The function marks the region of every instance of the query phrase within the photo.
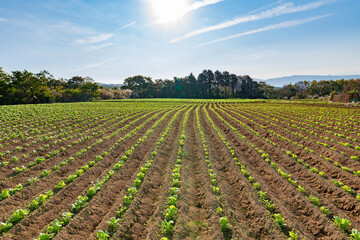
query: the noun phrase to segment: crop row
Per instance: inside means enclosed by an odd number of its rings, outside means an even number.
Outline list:
[[[133,182],[133,185],[127,189],[127,195],[124,196],[123,202],[120,206],[116,213],[116,217],[112,217],[108,222],[108,227],[107,231],[102,230],[98,230],[97,235],[99,239],[104,240],[109,238],[114,235],[117,229],[120,222],[123,221],[123,218],[128,209],[135,198],[138,191],[141,185],[147,176],[148,171],[157,155],[157,151],[166,139],[167,136],[173,123],[179,114],[181,112],[179,111],[174,114],[174,115],[168,124],[161,137],[157,143],[154,149],[151,153],[150,159],[148,159],[144,165],[140,168],[140,172],[136,176]]]
[[[351,237],[355,239],[360,236],[357,230],[353,229],[350,233],[351,222],[345,218],[341,218],[338,216],[334,216],[326,206],[323,206],[318,198],[309,194],[310,191],[301,186],[291,175],[290,173],[287,173],[280,168],[276,162],[272,161],[270,155],[263,150],[259,149],[253,144],[248,141],[245,136],[241,135],[233,126],[226,121],[216,112],[211,108],[210,108],[218,117],[243,140],[248,143],[249,146],[255,149],[265,162],[267,162],[271,167],[275,169],[280,176],[287,181],[306,197],[306,199],[323,212],[326,216],[328,218],[333,221],[333,223],[341,229],[347,234]],[[221,111],[234,120],[237,120],[222,110]],[[294,236],[294,233],[291,234]]]
[[[98,140],[85,148],[82,149],[67,159],[62,161],[60,164],[55,164],[51,169],[47,170],[42,170],[41,174],[28,179],[28,182],[23,185],[28,186],[29,186],[50,174],[50,173],[58,171],[60,168],[66,165],[77,158],[78,158],[87,152],[92,148],[101,143],[105,140],[109,139],[115,136],[126,129],[135,124],[135,123],[148,116],[150,113],[146,114],[145,114],[131,122],[125,126],[116,130],[116,131],[107,136],[104,137]],[[22,185],[18,184],[15,188],[3,190],[0,199],[0,201],[22,190]],[[114,128],[118,125],[137,116],[138,115],[134,115],[124,119],[116,124],[110,127],[110,128]],[[46,159],[44,158],[38,158],[34,161],[38,164],[42,163]]]
[[[163,236],[161,240],[167,240],[168,238],[172,238],[174,228],[176,224],[176,220],[178,211],[178,202],[180,197],[181,191],[181,174],[182,164],[184,152],[184,147],[186,136],[186,125],[188,118],[189,113],[193,107],[191,107],[186,111],[182,125],[182,129],[178,145],[178,151],[177,158],[175,166],[173,170],[170,186],[169,192],[167,198],[166,205],[165,209],[163,213],[163,218],[161,224],[161,232]]]
[[[259,126],[280,139],[284,140],[311,153],[312,153],[316,154],[317,153],[313,150],[297,142],[292,141],[289,139],[269,129],[265,126],[261,125],[250,119],[236,112],[229,110],[230,111],[239,116]],[[356,192],[350,187],[334,179],[329,182],[333,183],[336,186],[349,193],[357,199],[360,200],[360,194],[356,194]],[[296,155],[296,159],[298,163],[302,164],[307,168],[313,173],[318,174],[324,178],[328,179],[331,177],[326,176],[324,172],[320,171],[316,168],[307,163],[304,163],[302,159],[297,159]],[[322,154],[317,154],[321,157],[338,167],[347,172],[354,173],[352,174],[357,175],[357,171],[353,171],[348,168],[342,166],[341,167],[339,163],[335,162],[329,158],[324,157]],[[237,119],[235,120],[251,131],[255,134],[263,138],[258,132],[250,127]],[[288,150],[283,148],[281,150],[284,152],[288,152],[292,152]],[[275,146],[277,146],[277,144],[273,143],[271,143]],[[264,138],[265,140],[268,138]],[[295,160],[295,155],[294,158]]]
[[[212,166],[212,164],[209,157],[208,148],[204,133],[201,126],[199,116],[199,110],[200,106],[199,105],[196,109],[196,122],[198,131],[200,134],[203,151],[205,157],[205,161],[208,169],[208,172],[212,187],[213,194],[215,194],[217,198],[217,203],[218,205],[216,213],[219,217],[221,228],[222,231],[225,239],[231,239],[232,237],[232,227],[229,222],[228,219],[223,210],[223,205],[221,200],[222,192],[219,187],[218,184],[217,177]]]
[[[235,163],[240,167],[241,172],[245,178],[251,183],[253,187],[260,199],[265,208],[269,211],[273,219],[283,232],[292,239],[298,239],[299,236],[296,232],[292,231],[290,227],[286,224],[286,220],[278,211],[275,205],[267,194],[266,192],[262,191],[260,185],[253,176],[250,175],[248,170],[247,170],[245,165],[238,159],[235,152],[226,138],[216,126],[206,109],[204,108],[205,113],[208,120],[220,138],[226,146],[228,150],[231,154]],[[221,116],[214,111],[210,105],[210,109],[216,114],[218,118],[226,124],[228,124]],[[251,147],[254,147],[254,145],[245,140],[245,137],[239,134],[244,141]]]
[[[94,160],[89,161],[89,163],[83,166],[72,174],[67,177],[54,186],[51,191],[54,193],[58,193],[67,185],[73,182],[91,168],[93,167],[107,155],[113,149],[119,144],[125,140],[130,137],[138,131],[149,122],[157,117],[162,112],[159,112],[148,119],[142,124],[137,127],[129,133],[124,136],[120,138],[110,147],[100,155],[96,156]],[[27,216],[30,213],[40,207],[44,202],[49,200],[54,195],[52,195],[42,201],[37,203],[37,208],[30,209],[31,203],[24,208],[16,210],[13,214],[21,213],[21,220]],[[8,231],[12,228],[14,224],[19,222],[12,222],[10,218],[4,223],[0,223],[4,227],[0,228],[0,234]],[[128,156],[133,150],[131,149],[125,153],[124,159],[126,160]],[[32,202],[37,202],[37,199],[43,194],[41,194],[32,200]],[[162,121],[169,112],[161,118]],[[140,144],[141,143],[136,143],[136,147]],[[142,143],[143,139],[139,139]]]
[[[119,161],[112,165],[112,170],[108,171],[103,177],[100,177],[96,180],[94,185],[87,190],[87,194],[83,196],[78,196],[76,201],[69,207],[70,211],[65,211],[56,219],[51,223],[46,228],[44,232],[40,233],[38,239],[42,240],[43,238],[51,239],[67,225],[91,200],[103,187],[115,173],[119,171],[134,151],[137,148],[145,141],[158,125],[161,122],[172,112],[166,112],[160,119],[155,122],[152,126],[135,144],[125,151],[125,154],[121,156]],[[69,216],[68,220],[64,222],[64,215]],[[53,226],[56,226],[55,230]]]

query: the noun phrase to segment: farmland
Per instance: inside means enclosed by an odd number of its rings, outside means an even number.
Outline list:
[[[275,102],[228,100],[126,100],[116,101],[62,104],[0,106],[0,239],[225,239],[360,239],[360,186],[360,109],[348,106],[301,102]]]

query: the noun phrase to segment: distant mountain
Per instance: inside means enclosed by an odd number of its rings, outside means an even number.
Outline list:
[[[265,80],[255,79],[253,80],[260,81],[265,81],[266,83],[276,87],[281,87],[287,84],[293,83],[292,84],[296,83],[300,81],[310,81],[317,80],[315,81],[326,80],[335,80],[344,79],[346,80],[351,79],[355,79],[360,78],[360,75],[294,75],[292,76],[288,76],[276,78],[272,78]]]
[[[97,83],[98,85],[109,88],[118,87],[120,87],[124,85],[122,84],[109,84],[101,83]]]

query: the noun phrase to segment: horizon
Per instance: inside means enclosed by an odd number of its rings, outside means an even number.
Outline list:
[[[63,1],[53,0],[44,2],[39,0],[30,1],[15,0],[2,3],[0,7],[0,51],[4,53],[0,56],[1,66],[7,72],[26,69],[33,72],[47,70],[56,77],[88,76],[99,82],[106,84],[121,84],[125,78],[137,75],[149,76],[155,79],[171,79],[175,76],[182,77],[193,73],[197,75],[204,69],[227,71],[240,75],[248,75],[255,79],[266,79],[297,75],[360,75],[360,48],[358,41],[360,34],[360,17],[357,11],[360,6],[360,2],[355,0],[270,1],[266,1],[202,0],[175,0],[170,4],[164,0],[108,1],[104,2],[79,0]]]

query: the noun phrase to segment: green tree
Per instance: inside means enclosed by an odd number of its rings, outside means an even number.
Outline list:
[[[136,76],[127,78],[124,80],[124,84],[122,87],[122,89],[129,89],[133,90],[134,96],[139,96],[140,98],[151,97],[153,96],[153,83],[150,77],[146,77],[139,75]]]

